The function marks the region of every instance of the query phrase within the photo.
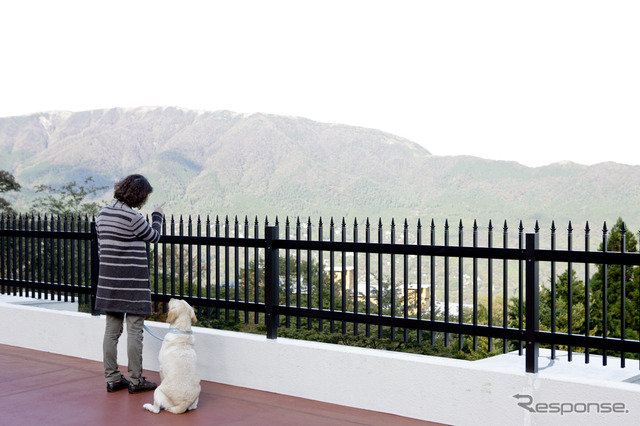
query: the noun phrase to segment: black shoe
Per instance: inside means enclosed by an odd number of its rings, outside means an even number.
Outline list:
[[[129,388],[129,392],[130,394],[134,394],[153,390],[157,387],[157,384],[152,382],[148,382],[144,377],[142,377],[140,383],[137,385],[132,384],[134,383],[129,383],[128,388]]]
[[[120,380],[113,382],[108,382],[107,385],[107,391],[110,392],[115,392],[124,389],[128,388],[131,384],[129,380],[128,380],[123,376],[121,376]]]

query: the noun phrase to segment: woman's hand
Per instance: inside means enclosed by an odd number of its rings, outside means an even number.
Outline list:
[[[163,215],[164,215],[162,207],[163,207],[166,202],[164,202],[162,203],[155,208],[154,212],[158,212]]]

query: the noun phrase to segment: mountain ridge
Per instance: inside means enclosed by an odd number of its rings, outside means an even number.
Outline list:
[[[488,160],[471,156],[436,156],[415,142],[378,130],[339,124],[320,123],[306,118],[257,113],[246,114],[229,111],[197,111],[172,107],[140,107],[71,112],[45,112],[16,117],[0,118],[0,169],[10,171],[23,186],[23,193],[11,195],[16,207],[25,209],[34,195],[30,188],[38,184],[58,185],[92,176],[97,184],[111,187],[116,180],[130,173],[144,173],[155,187],[149,204],[167,200],[168,211],[184,214],[215,214],[247,216],[312,216],[410,218],[495,222],[525,220],[530,227],[537,220],[546,226],[554,219],[559,224],[572,220],[576,224],[614,221],[619,217],[632,222],[640,213],[640,197],[632,191],[640,182],[640,167],[609,163],[586,166],[571,162],[563,162],[532,168],[513,161]],[[110,188],[102,196],[109,200],[112,193]]]

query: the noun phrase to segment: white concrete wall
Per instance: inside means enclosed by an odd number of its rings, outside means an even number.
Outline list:
[[[638,361],[623,371],[617,364],[605,368],[594,363],[585,365],[579,361],[570,363],[542,359],[540,374],[525,374],[523,358],[510,355],[474,362],[286,339],[268,340],[264,336],[208,329],[194,328],[199,374],[205,380],[272,392],[443,423],[459,425],[580,424],[640,424],[640,385],[621,381],[638,379]],[[16,305],[0,302],[0,343],[100,361],[105,317],[93,317],[87,314],[57,311],[43,308]],[[158,370],[157,356],[161,342],[145,333],[144,368]],[[530,407],[552,411],[557,409],[582,411],[590,401],[590,413],[532,413],[517,404],[525,400],[513,397],[517,395],[530,395],[534,402]],[[157,335],[164,335],[169,325],[162,323],[146,322]],[[624,413],[594,413],[596,408],[611,408],[613,403],[619,403]],[[126,365],[126,335],[121,340],[120,363]]]

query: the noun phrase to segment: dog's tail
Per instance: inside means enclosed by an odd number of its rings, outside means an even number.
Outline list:
[[[154,401],[154,404],[147,403],[143,405],[143,408],[153,413],[158,414],[160,411],[160,407]]]

